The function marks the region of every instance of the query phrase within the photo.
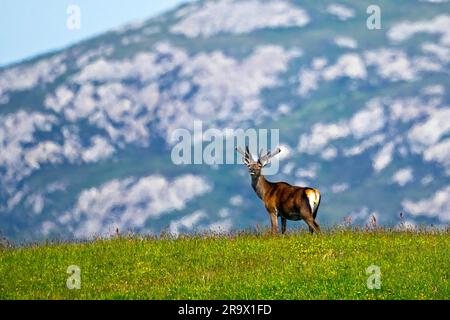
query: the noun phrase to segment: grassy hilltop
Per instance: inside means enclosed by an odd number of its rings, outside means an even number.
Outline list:
[[[449,277],[450,241],[448,230],[444,232],[397,232],[381,230],[375,232],[334,230],[325,232],[319,236],[311,236],[301,231],[284,236],[246,233],[224,236],[201,236],[181,237],[177,239],[145,239],[133,237],[123,237],[86,243],[46,245],[8,249],[0,249],[0,299],[214,299],[450,299]],[[69,265],[78,265],[81,269],[81,290],[69,290],[66,286]],[[381,271],[381,288],[372,290],[367,289],[367,266],[378,265]]]

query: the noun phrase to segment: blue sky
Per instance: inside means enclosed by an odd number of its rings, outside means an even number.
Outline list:
[[[157,15],[180,4],[192,0],[58,0],[0,0],[0,67],[41,53],[60,48],[132,21]],[[67,12],[68,5],[78,5],[81,10],[81,30],[68,30],[66,23],[68,16]]]

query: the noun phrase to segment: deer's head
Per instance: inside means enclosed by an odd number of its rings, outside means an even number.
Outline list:
[[[243,159],[244,164],[248,167],[250,175],[254,177],[257,177],[261,175],[261,171],[263,167],[270,163],[270,159],[282,151],[279,147],[273,152],[268,151],[266,154],[262,154],[262,150],[259,152],[257,161],[255,161],[249,150],[248,146],[245,147],[245,152],[239,147],[236,148],[236,151],[243,155]]]

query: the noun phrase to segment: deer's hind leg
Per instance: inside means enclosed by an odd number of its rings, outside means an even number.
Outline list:
[[[322,232],[321,231],[319,224],[314,220],[313,219],[314,226],[315,224],[317,231],[318,229],[318,233]]]
[[[310,233],[313,234],[313,232],[320,233],[320,228],[318,224],[316,223],[312,217],[308,217],[305,221],[307,224],[309,228]]]

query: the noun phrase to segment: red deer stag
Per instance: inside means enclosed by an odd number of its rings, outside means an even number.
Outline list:
[[[243,162],[247,165],[252,181],[252,186],[257,195],[263,202],[269,214],[272,228],[272,232],[276,234],[278,231],[278,216],[281,216],[282,230],[283,235],[286,231],[286,224],[287,220],[304,220],[308,226],[311,233],[315,232],[319,233],[321,229],[315,220],[320,203],[321,197],[320,193],[317,189],[304,187],[293,186],[284,182],[278,182],[274,183],[266,180],[261,173],[262,168],[268,164],[270,159],[282,151],[279,147],[272,154],[269,150],[265,155],[258,154],[258,160],[254,161],[247,145],[244,153],[239,146],[235,149],[243,155]]]

